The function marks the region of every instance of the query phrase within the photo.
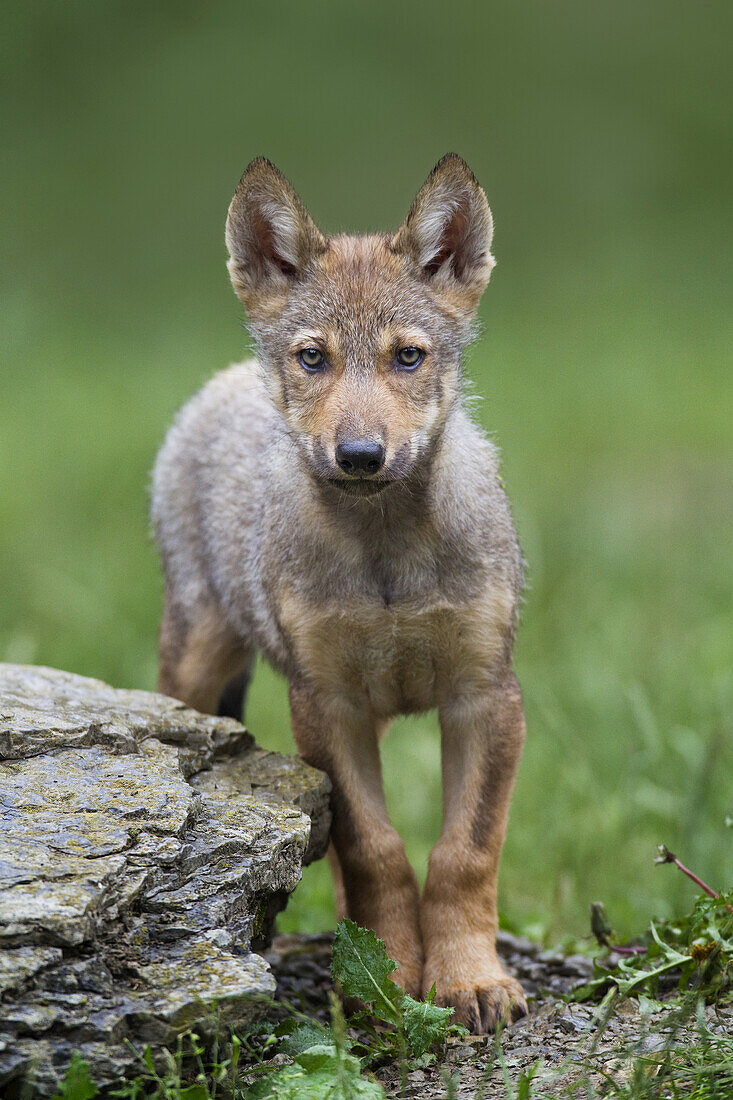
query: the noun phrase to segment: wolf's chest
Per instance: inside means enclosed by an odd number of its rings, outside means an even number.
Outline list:
[[[489,668],[501,646],[505,623],[510,615],[504,589],[461,605],[439,600],[400,600],[388,603],[375,600],[309,602],[290,593],[282,600],[281,621],[299,667],[324,690],[367,700],[377,716],[387,717],[395,714],[429,709]]]

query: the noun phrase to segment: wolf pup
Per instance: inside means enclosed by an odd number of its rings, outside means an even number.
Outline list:
[[[154,472],[153,515],[165,573],[165,604],[160,637],[160,690],[202,711],[240,716],[247,675],[257,650],[288,679],[294,738],[305,760],[327,772],[333,784],[332,861],[343,913],[377,933],[398,965],[396,980],[415,997],[436,986],[438,1003],[456,1007],[455,1019],[479,1033],[527,1010],[522,987],[504,971],[496,953],[498,867],[514,780],[525,734],[520,688],[511,666],[522,563],[494,448],[468,414],[463,398],[462,356],[473,335],[473,317],[492,270],[492,218],[484,193],[463,159],[451,153],[436,164],[397,232],[363,236],[322,234],[283,175],[265,158],[254,159],[243,175],[229,209],[226,232],[231,282],[248,315],[258,357],[217,374],[181,411],[160,452]],[[389,822],[383,792],[378,743],[393,716],[438,709],[442,733],[443,829],[431,856],[422,897],[399,836]]]

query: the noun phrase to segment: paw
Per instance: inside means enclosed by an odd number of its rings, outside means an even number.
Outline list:
[[[513,1022],[528,1013],[528,1008],[522,987],[517,980],[502,974],[494,979],[485,980],[468,988],[452,987],[436,982],[436,1003],[442,1006],[455,1008],[453,1022],[461,1024],[474,1034],[485,1034],[495,1030],[497,1026]]]

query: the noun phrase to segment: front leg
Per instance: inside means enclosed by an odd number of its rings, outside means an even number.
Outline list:
[[[385,943],[388,952],[398,965],[394,978],[411,995],[420,996],[423,956],[420,930],[419,895],[415,874],[406,858],[403,842],[389,821],[384,798],[376,723],[367,706],[356,704],[341,696],[334,698],[304,684],[293,684],[289,690],[294,737],[304,760],[328,773],[332,783],[332,840],[341,874],[346,914],[359,925],[373,929]]]
[[[438,1003],[456,1007],[455,1019],[475,1032],[488,1032],[503,1018],[514,1018],[528,1011],[521,985],[505,973],[496,953],[498,865],[505,832],[512,789],[524,739],[525,728],[519,683],[509,670],[492,685],[451,699],[441,707],[444,818],[442,835],[430,856],[428,875],[421,906],[421,919],[425,956],[423,993],[435,983]]]

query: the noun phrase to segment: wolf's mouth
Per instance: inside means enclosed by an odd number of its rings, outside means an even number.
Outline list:
[[[366,497],[372,496],[378,494],[390,485],[392,481],[384,480],[354,479],[346,479],[330,478],[329,483],[340,490],[350,495]]]

